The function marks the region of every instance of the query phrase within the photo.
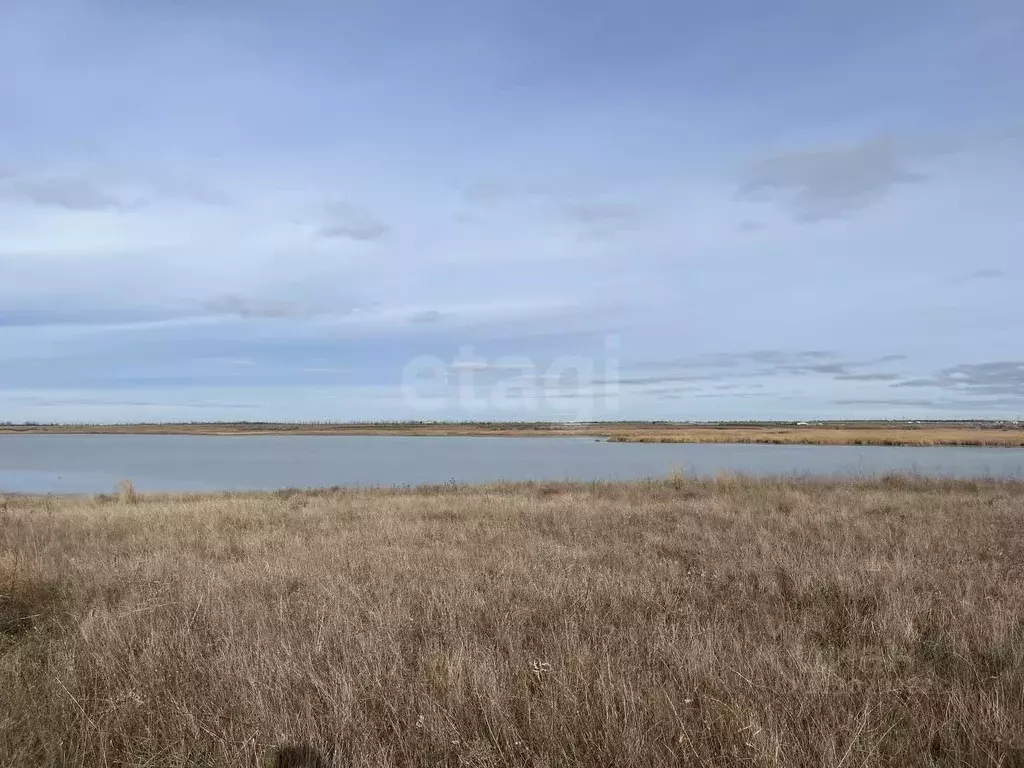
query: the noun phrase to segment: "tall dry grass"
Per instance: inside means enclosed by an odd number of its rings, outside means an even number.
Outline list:
[[[645,429],[625,428],[611,430],[607,438],[613,442],[650,443],[723,443],[797,445],[913,446],[922,447],[945,446],[1006,447],[1015,448],[1024,447],[1024,429],[1015,427],[929,426],[919,427],[857,426],[820,426],[798,427],[769,426],[733,427],[671,426],[666,428],[655,425]]]
[[[676,479],[636,484],[538,484],[209,496],[115,496],[94,499],[12,498],[0,505],[0,762],[5,766],[800,766],[1021,765],[1024,741],[1024,484],[890,478],[871,482]]]

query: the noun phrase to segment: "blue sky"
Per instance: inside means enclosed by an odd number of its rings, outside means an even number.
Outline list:
[[[6,0],[0,14],[0,421],[484,419],[666,418],[1018,417],[1024,415],[1024,100],[1024,6],[1012,0],[812,1],[519,0],[231,1]]]

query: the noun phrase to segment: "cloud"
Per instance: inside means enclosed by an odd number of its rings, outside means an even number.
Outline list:
[[[532,370],[536,367],[534,363],[528,361],[510,362],[488,362],[481,360],[457,360],[448,366],[449,371],[456,372],[462,371],[477,372],[500,371],[521,371]]]
[[[834,377],[838,380],[859,381],[887,381],[896,380],[901,378],[900,374],[888,373],[847,373]]]
[[[920,407],[931,408],[963,408],[964,402],[955,403],[924,399],[872,398],[863,398],[861,399],[841,399],[834,401],[838,405],[875,405],[898,406]]]
[[[711,374],[707,375],[693,374],[678,374],[676,375],[626,377],[615,379],[599,379],[593,383],[602,385],[609,384],[616,384],[629,387],[637,387],[682,382],[717,381],[732,377],[734,374]]]
[[[26,328],[56,326],[104,326],[157,324],[163,322],[172,322],[187,317],[180,312],[171,309],[107,306],[73,306],[66,302],[64,306],[53,306],[14,308],[0,311],[0,328]]]
[[[255,360],[248,358],[218,357],[206,359],[206,362],[212,363],[218,365],[233,367],[242,367],[240,368],[250,367],[256,365]]]
[[[335,366],[312,366],[299,369],[305,373],[325,373],[334,374],[347,373],[351,371],[352,368]]]
[[[388,225],[345,203],[334,203],[327,207],[324,223],[319,227],[318,234],[323,238],[344,238],[359,241],[375,241],[386,235],[391,230]]]
[[[736,230],[743,233],[751,233],[763,230],[768,226],[762,222],[751,220],[745,220],[740,222],[736,226]]]
[[[599,183],[592,178],[584,178],[574,175],[545,174],[541,176],[523,175],[518,172],[504,175],[493,175],[475,180],[458,186],[461,195],[467,202],[477,204],[498,204],[531,198],[538,200],[556,201],[571,199],[578,199],[581,195],[592,194]]]
[[[440,312],[436,310],[426,310],[412,314],[409,319],[414,323],[426,324],[438,322],[444,318],[444,315]]]
[[[208,180],[200,169],[165,168],[153,163],[132,161],[92,167],[88,172],[49,169],[29,164],[11,164],[0,168],[0,199],[67,211],[124,211],[153,206],[166,201],[211,206],[224,207],[231,203],[230,196],[222,189]]]
[[[1008,275],[1004,270],[996,268],[984,268],[963,275],[957,280],[978,280],[1001,279]]]
[[[561,211],[569,220],[581,226],[588,236],[600,238],[612,236],[622,231],[636,229],[640,224],[643,217],[641,212],[637,207],[624,203],[591,201],[593,202],[575,202],[564,205]]]
[[[728,393],[704,393],[693,395],[697,398],[708,399],[726,399],[739,398],[762,397],[769,397],[768,393],[758,392],[730,392]]]
[[[890,381],[902,378],[897,373],[867,370],[877,365],[905,359],[903,354],[887,354],[873,358],[857,360],[841,358],[837,353],[824,350],[785,351],[769,349],[738,353],[715,353],[687,360],[665,361],[654,363],[640,363],[624,366],[628,370],[642,370],[645,374],[621,377],[616,381],[601,381],[596,383],[617,384],[629,387],[643,387],[673,383],[727,382],[714,387],[718,389],[745,387],[754,388],[748,384],[727,383],[736,380],[746,380],[787,376],[829,376],[836,380],[863,381]],[[655,373],[667,369],[669,373]]]
[[[927,399],[875,398],[853,399],[840,399],[833,401],[837,405],[863,405],[919,408],[966,413],[977,412],[977,408],[1019,408],[1022,402],[1018,399],[1009,398],[972,399]]]
[[[859,362],[843,361],[835,352],[820,350],[789,351],[768,349],[737,353],[718,353],[703,355],[697,358],[653,363],[641,363],[632,367],[649,367],[672,368],[687,370],[701,369],[714,370],[743,368],[756,369],[759,376],[771,373],[827,373],[841,374],[846,373],[848,368],[873,364],[875,360]]]
[[[824,350],[809,350],[792,352],[777,350],[756,350],[751,352],[734,354],[730,357],[737,361],[750,360],[762,363],[771,363],[781,365],[800,365],[839,358],[837,353]]]
[[[358,312],[371,310],[376,305],[356,295],[305,295],[301,298],[284,298],[228,293],[213,297],[202,304],[199,314],[231,315],[247,319],[263,318],[268,319],[308,318],[322,315],[351,315]]]
[[[232,316],[245,319],[283,319],[306,318],[327,314],[348,315],[361,310],[370,309],[373,305],[352,297],[331,297],[329,304],[325,298],[318,301],[243,295],[234,293],[218,295],[200,303],[179,300],[160,307],[156,301],[152,306],[108,302],[104,305],[90,299],[83,303],[80,296],[67,294],[62,302],[54,302],[49,306],[15,306],[0,310],[0,328],[26,328],[54,326],[105,327],[140,327],[176,326],[212,320],[212,316]]]
[[[797,362],[778,365],[776,369],[778,373],[809,374],[807,373],[822,374],[834,374],[837,378],[844,375],[849,375],[848,370],[848,364],[837,362],[833,363],[811,364],[807,364],[797,361]]]
[[[633,226],[639,217],[639,211],[633,206],[628,204],[609,202],[581,202],[566,205],[563,210],[569,218],[586,225],[596,225]]]
[[[207,311],[214,314],[233,315],[244,318],[290,318],[307,316],[313,314],[311,308],[295,301],[287,300],[246,297],[232,294],[227,294],[210,300],[203,306]]]
[[[0,198],[44,206],[61,208],[72,211],[105,210],[126,208],[138,204],[135,200],[124,199],[98,184],[83,178],[37,175],[9,175],[0,177]]]
[[[907,388],[930,387],[956,391],[964,394],[977,395],[1010,395],[1024,398],[1024,361],[994,361],[975,364],[963,364],[942,369],[932,377],[914,379],[898,383],[892,386]]]
[[[466,200],[473,203],[493,203],[504,202],[524,194],[522,185],[494,178],[485,178],[468,183],[461,188],[461,193]]]
[[[46,408],[57,408],[67,406],[110,406],[125,407],[166,408],[169,404],[165,401],[125,400],[108,398],[90,397],[47,397],[31,395],[17,396],[4,397],[7,402]],[[250,405],[233,402],[210,401],[184,401],[173,405],[191,408],[207,408],[220,410],[225,408],[234,409],[248,408]]]
[[[912,152],[905,146],[887,138],[876,138],[848,146],[789,153],[763,160],[749,169],[738,190],[743,198],[774,201],[800,222],[807,223],[844,217],[878,202],[897,187],[923,181],[927,176],[909,167],[915,158],[932,153],[927,151]]]

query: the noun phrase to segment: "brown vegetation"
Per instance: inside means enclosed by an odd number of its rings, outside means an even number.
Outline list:
[[[0,762],[13,766],[557,766],[1020,766],[1024,750],[1024,484],[889,478],[872,481],[674,479],[632,484],[536,484],[216,495],[140,496],[128,490],[98,498],[9,498],[0,507]]]
[[[1024,447],[1024,427],[1002,422],[943,422],[899,423],[879,421],[854,422],[826,422],[810,425],[765,422],[758,423],[693,424],[665,422],[602,422],[580,423],[532,422],[459,422],[443,423],[416,422],[346,423],[264,423],[260,422],[94,425],[0,425],[0,433],[120,434],[281,435],[337,436],[350,435],[561,437],[591,437],[620,442],[807,444],[844,445]]]
[[[1024,430],[1011,427],[942,426],[936,425],[917,427],[864,426],[832,426],[673,427],[625,430],[611,433],[608,439],[619,442],[701,443],[741,443],[831,445],[932,446],[1024,447]]]

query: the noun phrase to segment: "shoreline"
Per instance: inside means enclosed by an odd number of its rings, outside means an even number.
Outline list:
[[[528,423],[475,422],[459,423],[350,423],[320,424],[247,422],[243,423],[191,423],[92,425],[0,425],[0,435],[51,434],[74,435],[180,435],[225,437],[290,435],[297,436],[560,437],[593,438],[610,442],[633,443],[804,445],[829,445],[919,447],[944,446],[975,447],[1024,447],[1024,427],[1012,423],[979,422],[928,422],[911,424],[875,422],[828,422],[812,425],[784,423],[749,423],[695,424],[654,422]]]

